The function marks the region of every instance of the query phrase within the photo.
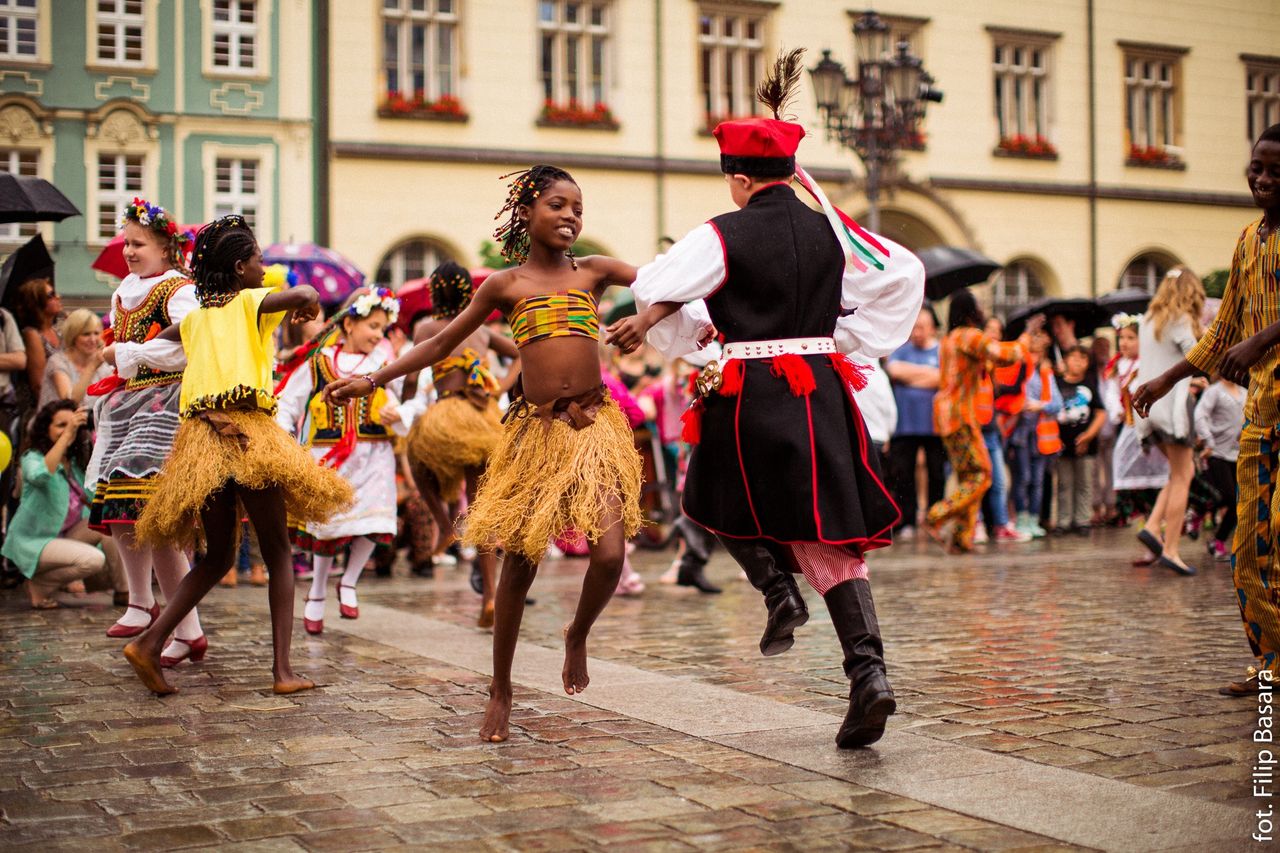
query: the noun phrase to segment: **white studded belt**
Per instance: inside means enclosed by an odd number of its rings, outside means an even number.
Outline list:
[[[787,354],[804,355],[824,354],[837,352],[834,339],[829,337],[809,337],[760,341],[738,342],[726,344],[723,349],[723,360],[764,358]]]

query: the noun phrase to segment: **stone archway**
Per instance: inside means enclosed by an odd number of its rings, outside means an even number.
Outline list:
[[[880,216],[880,233],[897,243],[914,252],[933,247],[946,245],[947,241],[936,228],[924,219],[911,212],[902,209],[881,207]]]

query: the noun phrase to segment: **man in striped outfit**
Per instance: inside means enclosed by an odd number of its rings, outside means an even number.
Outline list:
[[[1280,679],[1280,561],[1280,491],[1274,487],[1280,472],[1280,368],[1280,234],[1280,127],[1277,123],[1263,132],[1253,147],[1246,175],[1255,204],[1263,210],[1263,217],[1246,227],[1238,239],[1225,292],[1214,323],[1183,361],[1135,392],[1134,409],[1145,417],[1153,404],[1179,381],[1195,373],[1219,373],[1232,382],[1249,386],[1237,465],[1237,526],[1232,549],[1233,579],[1247,637],[1258,664],[1244,681],[1232,682],[1219,690],[1225,695],[1250,695]]]

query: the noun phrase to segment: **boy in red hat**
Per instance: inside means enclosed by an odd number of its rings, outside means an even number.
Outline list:
[[[723,362],[703,370],[699,399],[685,416],[685,440],[694,445],[683,495],[684,513],[716,534],[766,600],[769,618],[759,647],[766,656],[786,651],[809,615],[792,574],[799,571],[825,599],[844,652],[844,669],[851,682],[850,707],[836,740],[841,748],[865,746],[878,740],[897,705],[885,674],[883,651],[863,554],[888,543],[899,513],[884,483],[853,393],[865,385],[862,368],[843,354],[854,350],[872,358],[888,355],[907,339],[923,301],[923,265],[906,250],[864,230],[833,206],[794,160],[804,129],[793,122],[759,118],[721,123],[715,130],[729,192],[739,210],[710,219],[640,271],[633,287],[640,313],[610,328],[612,342],[631,346],[643,337],[671,358],[695,349],[709,318],[725,342]],[[799,73],[799,50],[781,58],[757,95],[778,116]],[[802,203],[790,185],[796,179],[822,206],[821,213]],[[662,302],[688,303],[674,315],[653,307]]]

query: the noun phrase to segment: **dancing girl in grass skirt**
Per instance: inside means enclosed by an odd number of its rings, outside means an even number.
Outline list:
[[[254,526],[268,571],[274,658],[274,693],[290,693],[313,687],[314,683],[295,674],[289,664],[294,592],[287,518],[308,522],[324,520],[353,501],[352,488],[333,470],[319,466],[272,418],[277,405],[273,392],[274,332],[286,313],[293,312],[293,322],[303,322],[319,313],[316,290],[302,285],[279,293],[263,286],[262,257],[253,234],[240,216],[227,216],[204,227],[196,240],[192,262],[199,308],[159,335],[165,339],[180,339],[188,357],[180,401],[182,418],[172,451],[137,526],[138,539],[154,547],[190,545],[197,529],[202,529],[207,549],[148,630],[125,647],[124,654],[144,684],[158,695],[177,692],[163,677],[159,656],[164,638],[226,573],[236,557],[241,505]]]
[[[494,636],[494,673],[480,738],[496,742],[508,738],[512,696],[511,667],[527,592],[550,539],[574,528],[590,542],[590,559],[574,617],[564,630],[566,651],[562,677],[567,694],[581,692],[588,684],[586,640],[591,627],[613,594],[623,565],[626,541],[640,526],[641,465],[626,418],[601,383],[597,353],[599,330],[597,300],[608,284],[630,284],[636,269],[615,259],[599,256],[575,258],[570,251],[582,228],[583,194],[569,173],[551,166],[537,166],[516,175],[499,216],[510,216],[496,232],[506,256],[521,265],[492,274],[476,291],[469,305],[442,330],[384,369],[331,384],[327,392],[336,401],[366,396],[394,378],[436,364],[458,349],[496,307],[507,315],[522,362],[522,388],[516,387],[502,437],[479,484],[476,500],[466,515],[464,540],[483,550],[501,545],[507,550],[497,591]]]
[[[455,507],[465,495],[469,503],[475,500],[478,481],[487,463],[501,441],[503,430],[497,398],[512,387],[519,375],[519,348],[512,342],[484,325],[470,333],[443,359],[430,365],[437,399],[413,425],[408,442],[408,458],[417,486],[437,522],[437,553],[453,537],[454,521],[446,506]],[[444,262],[430,275],[431,317],[415,326],[415,343],[426,341],[445,329],[471,302],[475,288],[468,270],[453,262]],[[482,579],[483,603],[477,626],[488,628],[494,624],[496,555],[492,549],[484,549],[474,557]],[[490,351],[515,360],[502,383],[495,378],[487,367]]]

